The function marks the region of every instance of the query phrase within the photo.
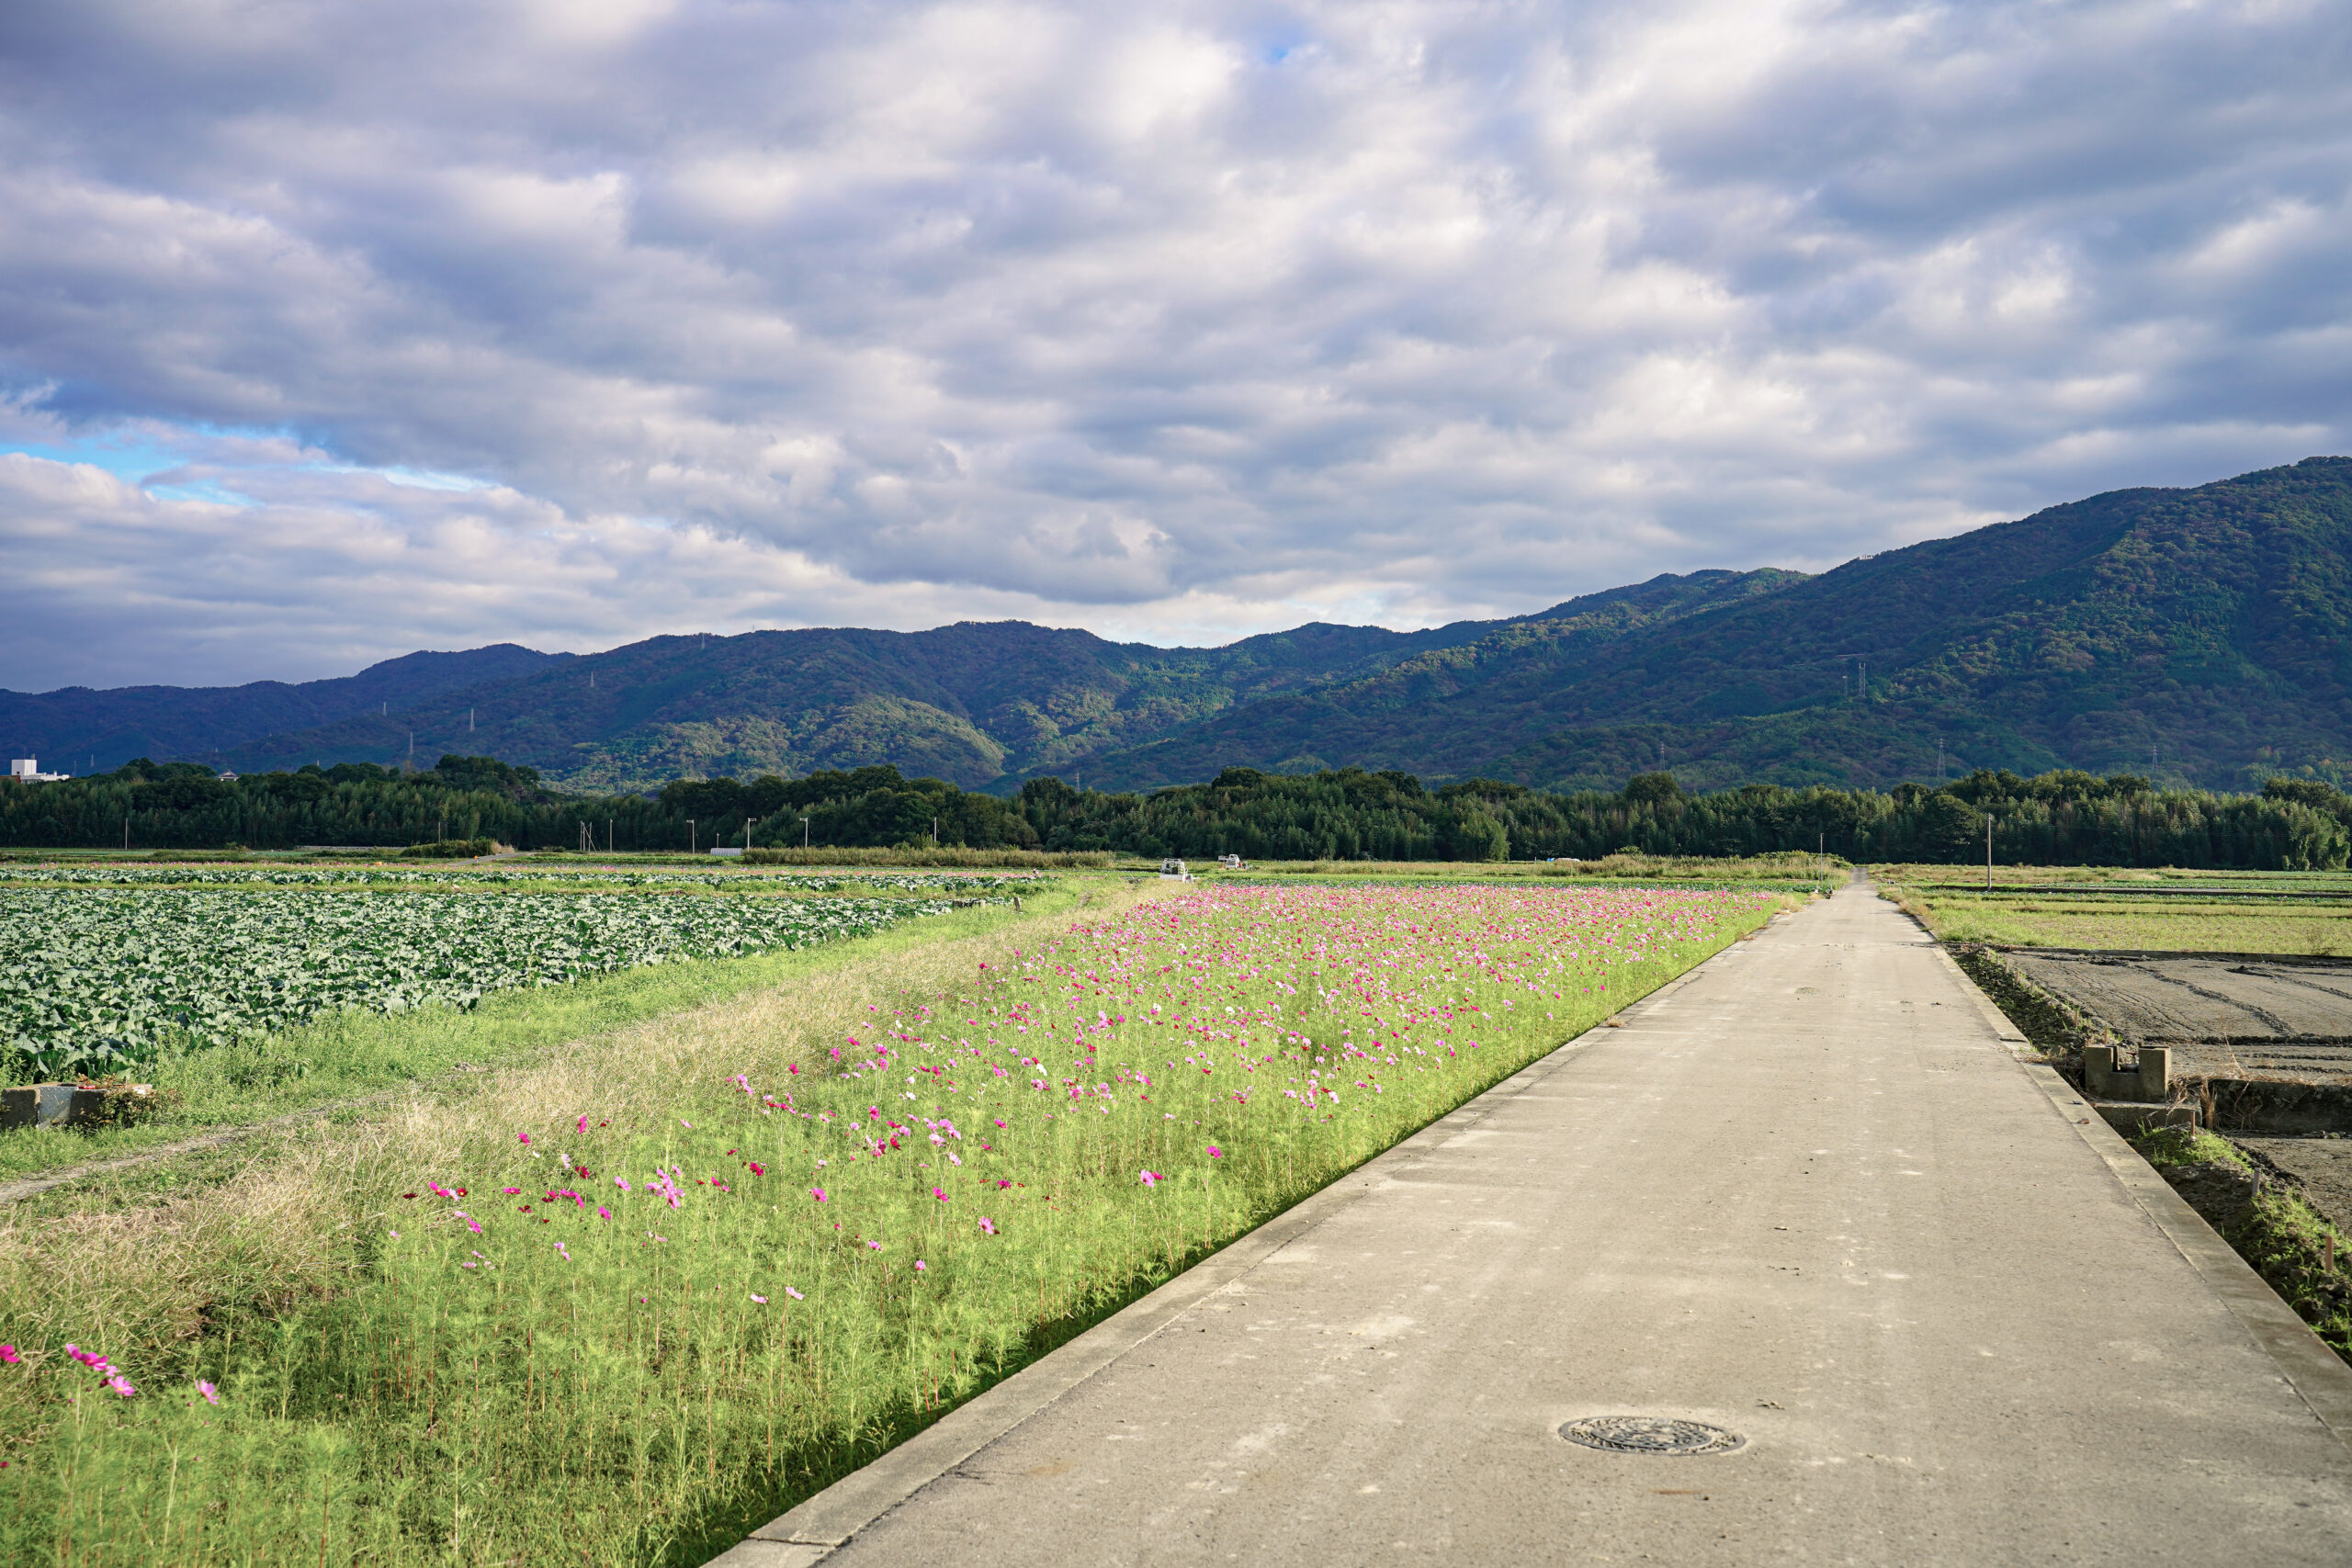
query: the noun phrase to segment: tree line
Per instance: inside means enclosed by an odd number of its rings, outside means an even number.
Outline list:
[[[454,839],[492,839],[519,847],[674,852],[718,845],[1015,848],[1264,860],[1485,861],[1600,857],[1624,848],[1655,854],[1722,855],[1820,850],[1853,860],[1980,863],[1987,850],[2003,863],[2158,865],[2246,869],[2340,869],[2352,860],[2352,799],[2323,781],[2274,779],[2257,795],[2156,789],[2143,777],[2058,771],[2030,778],[1989,770],[1941,786],[1905,783],[1887,791],[1758,784],[1693,795],[1665,772],[1636,776],[1623,790],[1554,793],[1478,779],[1429,788],[1410,773],[1345,769],[1296,776],[1232,767],[1207,783],[1133,795],[1078,790],[1054,777],[1029,781],[1011,798],[977,794],[883,765],[785,778],[679,780],[653,795],[573,795],[547,787],[534,769],[455,754],[419,773],[357,763],[227,779],[198,764],[134,761],[107,775],[0,786],[0,847],[178,849],[355,844],[389,848]]]

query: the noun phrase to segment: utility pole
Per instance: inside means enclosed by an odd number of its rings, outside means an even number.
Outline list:
[[[744,830],[744,845],[747,855],[752,843],[752,829],[759,818],[747,817]]]
[[[698,842],[696,835],[696,820],[689,818],[690,837],[690,854],[698,853]]]
[[[469,706],[469,734],[474,733],[476,729],[476,709]]]
[[[939,819],[935,815],[933,821],[932,836],[933,842],[933,848],[937,849],[939,842]]]
[[[1988,893],[1993,889],[1993,815],[1988,808],[1985,813],[1986,833],[1985,888]]]
[[[811,819],[808,817],[804,816],[799,818],[804,824],[804,852],[809,848],[809,823]]]

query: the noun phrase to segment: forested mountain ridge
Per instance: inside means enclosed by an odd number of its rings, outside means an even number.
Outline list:
[[[0,733],[13,756],[34,756],[54,771],[109,770],[136,756],[178,757],[217,753],[291,728],[338,720],[361,712],[402,713],[456,692],[501,682],[567,659],[505,643],[458,652],[419,651],[379,662],[351,676],[293,683],[267,680],[233,687],[191,688],[154,685],[99,690],[75,686],[33,694],[0,689]]]
[[[882,762],[970,786],[1012,787],[1023,777],[1059,773],[1084,777],[1091,758],[1274,694],[1351,679],[1520,626],[1567,620],[1592,631],[1645,624],[1798,580],[1794,574],[1767,571],[1671,577],[1587,596],[1521,621],[1467,622],[1415,633],[1316,623],[1215,649],[1166,649],[1017,623],[967,623],[915,633],[830,628],[654,638],[602,653],[547,660],[513,677],[435,690],[418,704],[359,702],[305,728],[141,747],[135,754],[198,761],[249,773],[344,761],[391,763],[453,751],[494,754],[575,789],[651,789],[680,776],[789,774]],[[87,698],[96,710],[125,694],[63,693],[29,700]],[[182,693],[192,712],[219,694]],[[89,745],[107,768],[125,759]],[[49,739],[50,751],[69,756],[75,747]]]
[[[17,754],[111,766],[131,754],[196,760],[248,773],[337,760],[388,763],[449,751],[492,754],[575,790],[651,790],[676,777],[785,775],[880,764],[1001,794],[1046,775],[1121,790],[1200,782],[1235,765],[1291,773],[1338,766],[1396,770],[1436,781],[1485,777],[1548,789],[1611,788],[1660,766],[1697,789],[1759,781],[1865,786],[1996,767],[2033,774],[2064,765],[2234,789],[2285,772],[2344,780],[2352,758],[2352,457],[2317,457],[2188,490],[2120,490],[2003,524],[1852,561],[1818,577],[1772,570],[1664,576],[1516,618],[1408,632],[1315,624],[1215,649],[1165,649],[1017,623],[965,623],[917,633],[823,628],[651,639],[599,654],[552,657],[510,647],[389,661],[345,682],[203,692],[0,694],[0,735]]]
[[[1310,745],[1315,759],[1445,777],[1484,775],[1548,788],[1612,787],[1635,772],[1665,765],[1695,788],[1749,782],[1883,784],[1943,769],[2089,767],[2237,787],[2290,770],[2341,778],[2352,748],[2352,458],[2322,457],[2188,490],[2129,489],[2052,508],[2028,518],[1860,559],[1773,594],[1604,640],[1548,639],[1516,626],[1447,651],[1445,689],[1421,695],[1430,660],[1409,660],[1347,686],[1276,698],[1094,764],[1104,785],[1156,785],[1239,765],[1283,769]]]

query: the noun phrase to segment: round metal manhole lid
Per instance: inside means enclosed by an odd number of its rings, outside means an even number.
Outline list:
[[[1623,1453],[1665,1456],[1697,1455],[1730,1452],[1743,1446],[1746,1438],[1723,1428],[1692,1420],[1643,1416],[1593,1416],[1564,1424],[1558,1431],[1566,1440],[1593,1449]]]

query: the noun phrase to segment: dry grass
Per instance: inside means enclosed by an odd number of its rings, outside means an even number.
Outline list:
[[[583,1107],[614,1122],[659,1117],[680,1103],[684,1087],[702,1088],[740,1071],[774,1077],[875,1014],[951,989],[984,962],[995,963],[1068,928],[1069,909],[999,924],[982,933],[849,958],[807,981],[724,1000],[581,1041],[537,1065],[472,1075],[454,1087],[413,1088],[386,1111],[354,1124],[320,1121],[306,1133],[277,1141],[232,1179],[189,1196],[119,1213],[57,1208],[71,1197],[52,1197],[47,1213],[17,1208],[0,1221],[0,1305],[14,1341],[36,1344],[77,1338],[120,1348],[119,1360],[164,1356],[212,1323],[300,1293],[335,1289],[339,1235],[380,1215],[374,1199],[426,1171],[464,1169],[511,1141],[513,1126],[558,1121]],[[1103,882],[1081,894],[1081,914],[1107,916],[1163,894],[1161,884]],[[0,1438],[21,1431],[31,1415],[0,1401]]]

